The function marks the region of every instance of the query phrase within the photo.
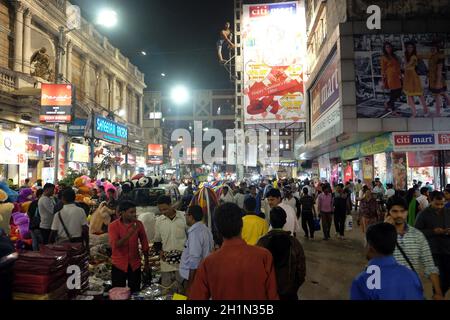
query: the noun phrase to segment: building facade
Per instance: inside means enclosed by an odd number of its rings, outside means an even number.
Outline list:
[[[303,160],[312,160],[316,175],[333,183],[358,178],[369,184],[376,177],[400,189],[406,189],[415,180],[429,182],[436,188],[443,188],[450,180],[449,148],[447,140],[450,129],[450,99],[446,99],[444,92],[436,96],[430,88],[438,87],[436,77],[449,80],[450,29],[448,1],[433,0],[429,1],[410,0],[399,1],[329,0],[308,0],[307,5],[308,53],[308,75],[309,119],[304,141],[296,141],[296,158]],[[380,7],[381,29],[369,29],[367,20],[372,14],[367,13],[367,9],[371,4]],[[386,55],[384,49],[390,51],[394,54]],[[437,53],[433,53],[436,46]]]
[[[27,169],[18,170],[19,164],[14,163],[6,164],[1,176],[12,178],[17,185],[28,176],[34,179],[43,178],[47,168],[54,167],[52,148],[54,141],[53,127],[39,124],[40,88],[42,83],[55,83],[56,58],[58,29],[63,26],[67,31],[68,9],[71,5],[68,1],[54,0],[0,0],[0,100],[2,132],[19,131],[27,143],[24,150],[16,150],[11,154],[27,156]],[[145,143],[142,129],[143,115],[143,92],[145,88],[144,75],[103,36],[91,24],[81,17],[81,28],[66,33],[60,69],[65,83],[71,83],[76,91],[75,124],[82,128],[91,112],[105,116],[114,116],[115,121],[128,126],[129,136],[130,159],[143,156]],[[59,166],[62,174],[70,165],[73,169],[88,170],[88,164],[69,157],[69,141],[84,145],[88,145],[82,134],[69,135],[69,126],[61,126],[61,150],[65,151],[60,156]],[[123,176],[124,150],[118,146],[97,141],[95,162],[101,162],[105,154],[116,160],[108,171],[103,173],[111,178]],[[88,149],[79,147],[80,152]],[[129,163],[136,167],[138,163]]]

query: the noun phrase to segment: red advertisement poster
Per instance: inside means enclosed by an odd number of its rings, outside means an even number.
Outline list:
[[[408,152],[408,166],[411,168],[430,167],[439,166],[439,161],[438,152],[434,151],[422,151],[420,152]]]
[[[348,163],[345,170],[344,175],[344,181],[345,183],[353,180],[353,176],[354,174],[353,170],[352,165],[351,163]]]

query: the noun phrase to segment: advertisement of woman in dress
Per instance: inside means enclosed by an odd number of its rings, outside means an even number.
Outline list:
[[[450,92],[447,84],[450,79],[450,34],[382,34],[380,35],[360,35],[354,37],[356,93],[357,97],[357,112],[359,118],[426,117],[450,117]]]
[[[393,167],[393,179],[394,189],[397,190],[406,190],[407,188],[407,179],[406,158],[406,154],[404,153],[393,153],[392,155]]]

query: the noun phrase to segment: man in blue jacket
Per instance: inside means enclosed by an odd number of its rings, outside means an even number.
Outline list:
[[[351,291],[351,300],[424,300],[422,284],[417,274],[413,271],[404,266],[400,265],[393,256],[396,245],[397,237],[397,232],[393,225],[386,223],[379,223],[369,227],[366,236],[368,245],[367,258],[369,261],[367,269],[355,278],[352,284]]]

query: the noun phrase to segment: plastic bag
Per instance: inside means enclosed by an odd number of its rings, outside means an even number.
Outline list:
[[[345,230],[347,231],[351,231],[353,227],[353,217],[351,215],[347,215],[346,217],[345,226]]]

